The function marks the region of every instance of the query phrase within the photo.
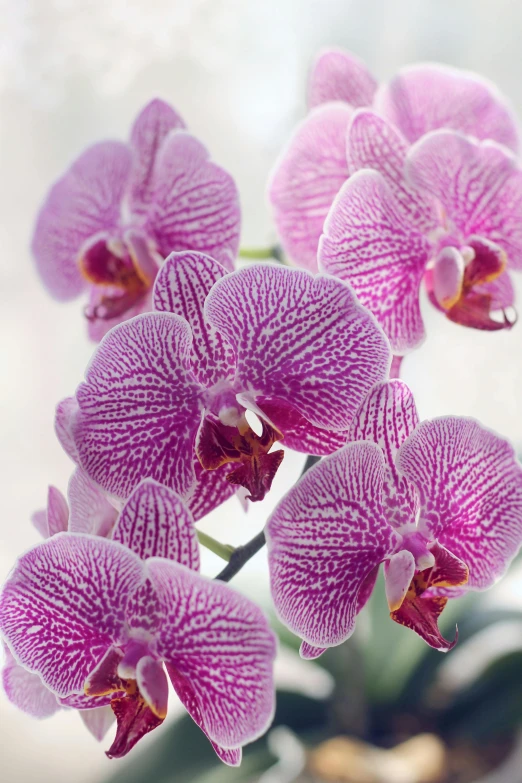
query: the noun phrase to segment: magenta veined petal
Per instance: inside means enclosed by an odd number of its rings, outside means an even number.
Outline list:
[[[80,716],[84,724],[91,734],[100,742],[103,740],[107,732],[115,721],[115,717],[111,708],[108,704],[107,706],[96,707],[92,709],[80,709]]]
[[[60,705],[55,695],[42,681],[38,675],[29,671],[18,663],[4,643],[4,650],[6,661],[2,670],[2,685],[9,701],[22,711],[36,718],[46,718],[54,714],[60,709]]]
[[[410,149],[406,161],[406,175],[414,186],[429,192],[441,202],[451,226],[458,230],[465,241],[474,235],[495,242],[507,256],[508,264],[518,269],[522,268],[522,230],[519,217],[522,211],[522,171],[514,155],[504,148],[490,141],[480,142],[452,131],[443,130],[432,132],[421,139]]]
[[[106,537],[110,535],[118,515],[117,509],[111,504],[101,490],[93,483],[82,469],[77,468],[69,480],[68,491],[68,496],[70,507],[70,515],[68,528],[70,532],[79,533],[86,533]]]
[[[69,513],[68,503],[62,493],[55,486],[49,486],[48,492],[47,509],[47,514],[48,536],[51,537],[57,533],[66,531],[68,527]]]
[[[194,466],[196,480],[190,490],[184,497],[185,504],[193,516],[194,521],[198,521],[235,494],[239,487],[233,484],[226,479],[227,474],[231,472],[231,465],[227,463],[215,470],[204,470],[196,456]]]
[[[196,384],[190,371],[191,333],[188,323],[178,316],[166,313],[149,313],[135,318],[114,328],[99,345],[86,373],[86,381],[79,386],[76,394],[79,410],[73,420],[73,431],[81,465],[88,475],[108,493],[124,500],[143,478],[150,477],[168,486],[183,496],[195,480],[193,465],[193,442],[200,418],[201,402],[201,387]]]
[[[63,449],[73,462],[77,464],[79,461],[78,451],[75,443],[72,431],[72,424],[75,416],[78,410],[78,405],[75,397],[68,397],[58,403],[56,408],[55,417],[55,433]]]
[[[224,748],[236,748],[259,737],[266,730],[272,719],[274,708],[274,689],[272,667],[275,654],[275,638],[261,610],[252,602],[222,582],[211,581],[175,563],[159,559],[150,559],[147,565],[152,584],[164,607],[165,619],[160,629],[157,650],[162,659],[187,680],[195,695],[205,732],[212,741]]]
[[[347,141],[347,158],[350,174],[362,169],[372,169],[381,173],[393,192],[397,203],[410,224],[422,232],[428,232],[440,225],[441,219],[434,199],[422,191],[415,190],[406,179],[404,169],[409,144],[395,127],[372,111],[361,109],[354,114],[348,130]]]
[[[434,538],[453,555],[463,561],[469,569],[469,588],[483,589],[489,586],[504,573],[522,543],[522,467],[516,460],[512,446],[508,442],[471,419],[456,417],[445,417],[421,423],[400,448],[397,458],[397,469],[416,486],[421,504],[419,528],[427,537]]]
[[[185,129],[185,123],[178,113],[167,103],[157,98],[151,101],[141,110],[132,127],[130,137],[130,145],[133,151],[134,155],[129,197],[131,212],[142,213],[146,211],[151,199],[151,191],[153,172],[156,159],[162,144],[168,133],[174,129]]]
[[[439,64],[424,63],[405,67],[387,84],[382,85],[376,94],[374,106],[377,112],[396,125],[411,144],[429,131],[439,128],[449,128],[482,139],[493,139],[516,151],[519,145],[519,131],[512,109],[493,83],[473,73]]]
[[[375,386],[360,407],[348,432],[347,442],[363,440],[375,443],[381,448],[385,458],[386,466],[382,495],[385,516],[390,524],[396,528],[406,524],[412,525],[415,521],[418,508],[418,498],[414,486],[403,476],[398,473],[395,463],[396,456],[401,445],[417,426],[419,419],[413,395],[408,386],[402,381],[396,379]]]
[[[358,406],[375,383],[387,377],[391,359],[388,342],[372,316],[359,303],[350,288],[341,281],[320,275],[314,278],[309,272],[267,264],[263,266],[255,265],[226,276],[215,284],[205,303],[205,317],[233,345],[237,358],[236,382],[238,391],[253,391],[256,395],[275,397],[289,403],[315,426],[336,430],[346,429]]]
[[[378,84],[362,60],[351,53],[340,49],[327,49],[320,52],[313,64],[309,78],[308,93],[308,105],[312,107],[331,101],[344,101],[355,107],[371,105]]]
[[[361,170],[352,176],[340,190],[329,213],[319,245],[318,260],[321,269],[347,282],[352,286],[360,301],[377,319],[390,341],[394,354],[402,355],[419,346],[425,335],[419,304],[419,289],[429,255],[430,247],[428,241],[416,228],[411,226],[397,209],[396,198],[382,175],[373,170]]]
[[[346,446],[318,463],[290,490],[272,514],[266,528],[271,590],[276,610],[283,623],[313,647],[323,648],[338,645],[347,639],[354,630],[356,616],[361,607],[359,596],[364,587],[364,600],[368,598],[380,562],[393,552],[400,539],[386,520],[380,500],[385,472],[385,460],[381,449],[374,443],[358,442]]]
[[[84,242],[99,232],[112,230],[119,224],[121,203],[129,179],[132,161],[129,147],[119,142],[108,141],[96,144],[89,148],[77,159],[66,173],[51,189],[38,216],[32,242],[32,251],[40,277],[51,295],[60,300],[72,299],[81,293],[86,286],[77,263],[79,253]]]
[[[124,633],[127,598],[142,581],[144,566],[136,555],[115,542],[101,538],[69,533],[60,533],[27,552],[18,561],[4,587],[0,601],[0,628],[17,660],[30,671],[39,675],[45,684],[61,697],[82,692],[86,678],[113,642],[119,641]]]
[[[268,194],[278,232],[285,251],[295,264],[315,272],[317,268],[317,248],[325,218],[337,192],[349,175],[346,159],[346,134],[352,110],[349,106],[339,103],[333,103],[316,108],[310,113],[297,128],[275,165],[268,188]]]
[[[204,306],[205,300],[214,283],[228,273],[221,264],[205,254],[192,251],[184,251],[176,253],[171,253],[160,270],[154,286],[154,308],[159,311],[169,312],[183,317],[190,325],[193,337],[192,348],[192,370],[197,379],[205,386],[211,386],[221,380],[233,377],[235,367],[234,354],[232,348],[215,329],[204,320]]]
[[[153,176],[153,190],[147,225],[152,235],[156,237],[161,252],[165,258],[170,252],[189,249],[214,255],[230,251],[235,259],[238,250],[241,215],[237,188],[232,177],[219,166],[210,160],[208,152],[198,140],[184,130],[173,130],[166,137],[156,158]]]
[[[150,479],[145,479],[136,487],[127,500],[122,510],[114,531],[113,538],[134,552],[143,560],[150,557],[161,557],[173,560],[195,570],[199,570],[199,551],[193,518],[182,500],[174,491]]]

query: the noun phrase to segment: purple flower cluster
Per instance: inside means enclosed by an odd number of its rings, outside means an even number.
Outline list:
[[[314,659],[353,634],[356,618],[372,594],[381,563],[391,618],[443,652],[456,645],[443,637],[437,621],[447,601],[469,590],[484,590],[502,576],[522,543],[522,470],[509,443],[471,418],[447,417],[420,422],[411,390],[394,375],[398,358],[419,345],[424,335],[418,292],[424,280],[431,301],[455,323],[491,331],[512,326],[513,289],[507,270],[522,267],[522,172],[516,158],[517,130],[509,108],[491,85],[472,75],[432,65],[411,66],[381,88],[360,61],[338,50],[320,55],[310,78],[309,114],[282,155],[271,180],[270,196],[284,249],[300,269],[270,263],[233,269],[239,238],[240,215],[236,185],[186,130],[178,114],[161,100],[148,104],[134,123],[129,144],[105,142],[88,149],[52,188],[37,220],[32,249],[42,281],[58,300],[88,292],[89,335],[99,341],[82,383],[56,409],[56,434],[76,466],[65,497],[51,486],[46,510],[34,514],[33,523],[45,540],[19,558],[0,596],[0,628],[6,654],[2,684],[10,701],[36,718],[75,708],[98,740],[117,722],[109,757],[121,757],[166,718],[169,684],[223,762],[238,766],[243,746],[266,731],[273,717],[275,637],[262,610],[223,581],[200,575],[196,522],[243,488],[243,498],[259,503],[270,489],[286,448],[323,458],[278,503],[265,528],[272,598],[280,620],[302,638],[301,656]]]

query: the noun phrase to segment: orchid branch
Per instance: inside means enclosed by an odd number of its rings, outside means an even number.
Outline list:
[[[264,529],[247,543],[234,549],[230,556],[228,564],[225,567],[215,578],[216,580],[228,582],[234,577],[255,554],[262,549],[266,542]],[[315,464],[320,460],[320,456],[308,455],[304,466],[301,475],[302,476]]]
[[[239,257],[248,260],[265,260],[272,259],[282,264],[286,264],[286,262],[282,249],[279,245],[276,245],[264,248],[240,248],[238,253]]]
[[[231,545],[224,544],[200,530],[196,530],[198,540],[200,544],[229,563],[231,557],[235,550]]]

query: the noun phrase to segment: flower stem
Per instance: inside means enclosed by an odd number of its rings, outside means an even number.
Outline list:
[[[212,537],[197,529],[197,536],[199,543],[226,561],[229,562],[233,554],[236,550],[230,545],[223,544]]]
[[[238,257],[249,260],[264,260],[273,259],[282,264],[286,264],[282,249],[279,245],[274,245],[274,246],[262,248],[240,248]]]
[[[225,567],[214,579],[226,582],[231,580],[257,552],[261,550],[266,542],[264,529],[248,542],[244,545],[240,546],[233,550],[228,559],[228,563]],[[302,470],[301,476],[305,474],[314,464],[320,460],[319,456],[309,455]]]

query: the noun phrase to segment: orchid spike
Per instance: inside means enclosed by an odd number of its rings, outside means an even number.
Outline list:
[[[419,423],[412,394],[403,382],[395,380],[376,386],[359,409],[350,429],[350,443],[315,466],[292,488],[270,517],[266,529],[271,586],[276,609],[282,621],[303,639],[302,656],[312,658],[347,639],[354,630],[356,617],[371,593],[380,563],[384,563],[386,591],[392,620],[411,628],[433,648],[446,652],[456,644],[443,638],[437,621],[449,597],[461,590],[484,590],[504,573],[522,543],[522,470],[509,443],[471,419],[449,416]]]
[[[347,429],[361,401],[376,382],[386,379],[390,363],[389,343],[371,315],[359,305],[350,288],[336,279],[273,265],[253,266],[230,274],[215,260],[198,252],[173,253],[161,269],[154,290],[155,312],[135,318],[111,330],[98,348],[72,403],[59,406],[56,424],[64,445],[94,482],[112,496],[123,500],[145,476],[164,483],[186,498],[196,498],[201,475],[226,470],[220,485],[247,487],[251,500],[260,501],[268,490],[284,452],[270,450],[282,437],[290,448],[317,454],[329,453],[344,443]],[[246,417],[247,409],[256,413],[263,422],[260,436],[253,431]],[[199,481],[194,469],[196,454],[200,464]]]
[[[522,238],[519,216],[522,212],[522,170],[512,153],[492,141],[479,142],[454,131],[440,130],[427,134],[410,148],[397,130],[373,113],[366,110],[355,113],[348,135],[349,156],[354,169],[360,169],[343,185],[328,215],[319,247],[319,264],[322,269],[351,283],[361,300],[376,316],[389,338],[394,352],[401,355],[418,346],[424,338],[424,328],[419,305],[420,287],[424,280],[431,302],[451,320],[462,325],[489,331],[511,328],[514,322],[508,312],[514,303],[514,291],[509,271],[522,269]]]
[[[114,325],[151,308],[151,290],[159,268],[170,251],[189,248],[211,253],[231,270],[238,249],[240,217],[237,189],[230,175],[211,161],[205,147],[186,131],[183,119],[167,104],[157,98],[144,107],[134,122],[128,144],[110,141],[101,142],[87,149],[52,187],[38,216],[32,243],[32,250],[41,279],[52,296],[64,302],[86,291],[90,300],[85,312],[90,337],[97,342]]]
[[[350,53],[335,49],[321,52],[311,71],[308,94],[311,111],[294,133],[275,166],[268,190],[277,229],[285,252],[296,265],[316,271],[318,246],[324,222],[338,191],[354,170],[350,152],[349,128],[356,110],[362,108],[371,109],[399,133],[407,146],[415,142],[429,131],[446,128],[461,132],[482,140],[491,139],[517,152],[519,140],[518,128],[512,110],[493,84],[475,74],[438,64],[417,64],[401,69],[390,82],[377,87],[377,82],[362,62]],[[393,167],[394,150],[388,148],[384,139],[382,151],[384,160],[391,155]]]
[[[41,700],[40,714],[54,712],[54,703],[83,710],[109,706],[117,719],[116,736],[107,754],[110,758],[124,756],[144,735],[163,723],[167,710],[167,674],[188,712],[209,739],[220,759],[234,766],[241,762],[241,746],[261,735],[270,724],[274,707],[272,668],[276,642],[260,609],[222,582],[213,582],[199,575],[199,551],[192,517],[179,495],[149,479],[136,488],[123,507],[111,540],[80,533],[59,533],[21,557],[6,584],[0,600],[0,628],[10,648],[11,663],[24,673],[26,694],[34,712],[37,698]],[[23,688],[11,689],[21,706]],[[32,695],[27,695],[28,682],[39,685]],[[86,721],[100,725],[98,713]]]

